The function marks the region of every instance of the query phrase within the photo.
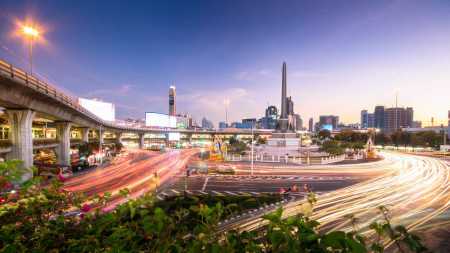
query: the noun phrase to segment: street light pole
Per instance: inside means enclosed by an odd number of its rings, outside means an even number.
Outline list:
[[[33,58],[32,53],[33,55],[33,46],[34,40],[38,37],[40,33],[35,27],[31,26],[23,26],[22,29],[22,33],[27,37],[29,45],[29,53],[28,51],[29,57],[29,69],[31,76],[33,72],[33,66],[32,62]]]
[[[29,40],[29,61],[30,75],[34,74],[33,73],[33,66],[32,62],[33,56],[32,58],[33,47],[33,43],[34,37],[31,37]]]

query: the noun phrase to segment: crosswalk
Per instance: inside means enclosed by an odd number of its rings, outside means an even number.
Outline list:
[[[207,176],[209,178],[213,178],[217,180],[241,181],[256,180],[279,180],[302,181],[310,180],[319,181],[329,181],[352,180],[357,180],[361,177],[351,176],[273,176],[269,175],[265,176],[258,175],[260,176],[238,175],[240,176],[234,175],[216,175],[212,174]],[[206,177],[201,175],[194,176],[195,177],[199,177],[201,178]]]
[[[187,189],[186,194],[191,195],[200,195],[223,196],[254,196],[256,197],[261,195],[272,194],[278,194],[278,192],[260,192],[232,191],[217,191],[213,190],[209,191],[195,190],[188,190]],[[156,196],[158,199],[162,200],[166,198],[176,196],[180,196],[184,194],[184,191],[181,191],[173,189],[167,189],[160,193]],[[306,192],[291,192],[288,196],[299,198],[297,197],[302,197],[306,196]],[[318,192],[314,192],[319,195],[324,193],[325,192]]]

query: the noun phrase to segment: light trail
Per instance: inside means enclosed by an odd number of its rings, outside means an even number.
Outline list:
[[[71,178],[65,182],[64,189],[68,191],[84,193],[89,196],[110,192],[113,196],[104,208],[105,212],[111,210],[119,204],[123,203],[129,199],[137,198],[147,192],[155,190],[155,188],[160,187],[174,179],[176,174],[182,172],[190,159],[200,151],[196,149],[189,149],[187,150],[178,150],[172,151],[162,154],[146,151],[133,150],[125,157],[121,157],[117,159],[110,165],[105,168],[100,168],[92,172]],[[130,193],[126,199],[119,195],[119,191],[125,188],[129,189]],[[156,172],[157,178],[154,177]]]
[[[332,230],[352,231],[352,226],[347,216],[352,215],[360,221],[357,225],[361,233],[370,238],[374,232],[368,228],[372,222],[384,220],[378,209],[379,205],[388,207],[392,225],[402,224],[411,231],[419,229],[422,225],[432,226],[433,222],[439,222],[435,218],[449,209],[450,205],[450,172],[448,163],[438,159],[394,153],[382,153],[385,158],[385,162],[371,165],[376,169],[382,165],[387,172],[382,176],[319,196],[314,207],[314,212],[311,218],[321,222],[319,229],[327,231]],[[222,231],[233,229],[241,231],[258,229],[268,223],[259,216],[230,223],[222,227]],[[283,217],[286,218],[303,212],[305,200],[288,203],[284,206]],[[352,170],[352,165],[345,165]],[[333,165],[331,171],[337,170]],[[391,245],[386,241],[386,246]]]

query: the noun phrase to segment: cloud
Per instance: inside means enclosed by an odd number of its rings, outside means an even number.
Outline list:
[[[111,87],[113,88],[103,89],[99,89],[91,91],[86,94],[87,97],[94,97],[98,96],[103,97],[107,96],[108,97],[113,97],[117,95],[117,94],[121,95],[125,95],[130,93],[132,90],[134,86],[134,85],[127,84],[123,84],[117,88]]]
[[[276,77],[275,73],[271,70],[267,69],[261,69],[257,70],[247,71],[242,71],[238,72],[233,76],[235,80],[242,81],[254,81],[264,79],[271,79]]]
[[[305,70],[295,70],[297,71],[292,71],[292,73],[287,75],[291,75],[289,76],[296,78],[319,78],[327,76],[327,74],[320,72],[311,71]]]

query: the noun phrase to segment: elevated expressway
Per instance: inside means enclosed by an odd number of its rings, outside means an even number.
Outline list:
[[[208,135],[227,134],[236,135],[240,134],[247,135],[251,134],[250,130],[228,131],[230,130],[218,131],[207,131],[191,129],[165,129],[142,127],[132,127],[112,122],[105,121],[91,113],[79,105],[77,98],[68,95],[49,84],[4,61],[0,61],[0,107],[4,108],[9,120],[11,148],[7,157],[23,160],[26,168],[33,164],[33,158],[32,154],[33,150],[32,125],[34,119],[39,117],[54,121],[56,126],[56,138],[59,143],[57,148],[58,158],[58,163],[64,165],[70,165],[70,132],[72,128],[80,128],[82,131],[82,141],[88,141],[88,135],[89,129],[99,129],[116,133],[120,136],[123,133],[133,133],[139,135],[139,144],[142,148],[144,144],[144,134],[149,133],[158,133],[177,132],[189,134],[199,134]],[[271,134],[265,131],[255,130],[255,134],[261,133],[266,134]],[[98,140],[102,143],[102,134]]]
[[[387,208],[393,224],[402,224],[411,230],[416,230],[425,225],[432,226],[439,223],[439,217],[450,210],[450,191],[449,187],[450,173],[450,166],[447,162],[434,158],[394,153],[383,153],[385,161],[363,165],[352,165],[330,166],[330,170],[343,169],[355,169],[366,170],[377,169],[381,166],[386,170],[385,174],[379,177],[344,188],[318,196],[311,218],[320,222],[320,229],[324,231],[339,230],[352,231],[352,225],[348,217],[353,214],[357,221],[357,228],[365,235],[372,236],[374,232],[368,228],[372,222],[384,220],[378,208],[382,206]],[[221,227],[221,231],[236,230],[245,231],[259,229],[268,223],[261,218],[263,213],[243,219],[237,219],[232,222],[226,223]],[[306,199],[288,203],[283,206],[283,217],[285,218],[306,212]]]

